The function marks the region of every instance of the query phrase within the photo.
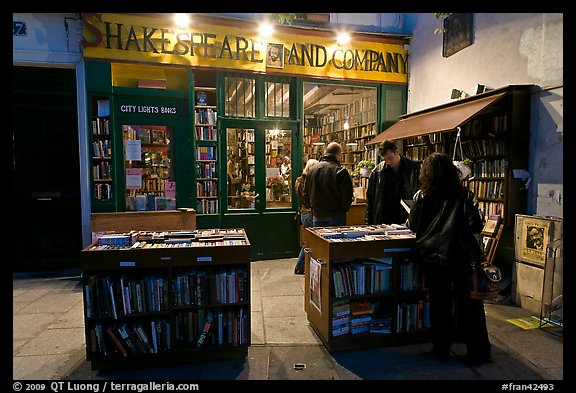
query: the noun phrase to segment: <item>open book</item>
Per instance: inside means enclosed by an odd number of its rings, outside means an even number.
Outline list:
[[[411,207],[412,207],[414,203],[413,199],[401,199],[400,202],[401,204],[408,213],[410,213]]]
[[[490,215],[487,220],[483,229],[482,232],[483,235],[491,236],[495,236],[498,230],[501,219],[501,215]]]

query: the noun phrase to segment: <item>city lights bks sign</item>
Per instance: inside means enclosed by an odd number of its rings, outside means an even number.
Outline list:
[[[408,55],[403,41],[396,39],[358,38],[351,44],[341,47],[335,43],[334,38],[327,34],[313,34],[294,28],[294,33],[283,33],[265,40],[253,33],[253,24],[232,24],[196,23],[193,27],[181,29],[173,26],[167,17],[162,18],[117,14],[83,14],[83,42],[85,58],[144,62],[158,64],[171,64],[243,70],[259,72],[314,76],[341,79],[353,79],[406,84],[408,71]]]

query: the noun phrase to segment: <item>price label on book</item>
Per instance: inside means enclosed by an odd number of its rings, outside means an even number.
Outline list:
[[[212,261],[212,257],[210,256],[198,256],[197,258],[197,262],[210,262]]]

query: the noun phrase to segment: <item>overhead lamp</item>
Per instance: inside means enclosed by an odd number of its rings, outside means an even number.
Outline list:
[[[264,38],[268,38],[272,35],[274,31],[274,27],[271,23],[267,21],[263,21],[259,26],[259,32],[261,37]]]
[[[185,13],[176,13],[174,16],[174,22],[178,27],[183,28],[187,27],[190,23],[190,19],[189,14]]]
[[[316,146],[323,146],[326,144],[323,142],[313,142],[313,145]]]
[[[358,146],[358,143],[354,142],[349,142],[345,144],[348,146],[353,146],[351,147]]]
[[[351,37],[349,33],[345,32],[339,32],[336,39],[338,45],[344,45],[349,43],[351,39]]]

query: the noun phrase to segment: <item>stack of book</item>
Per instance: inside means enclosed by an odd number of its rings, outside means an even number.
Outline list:
[[[373,311],[369,302],[359,302],[357,303],[353,303],[350,305],[351,317],[350,321],[351,325],[351,330],[352,334],[356,334],[370,331],[370,326],[372,319],[372,315]]]
[[[350,314],[351,314],[349,301],[345,300],[338,300],[333,303],[332,320],[332,336],[335,337],[350,333]]]
[[[369,330],[371,334],[391,334],[392,316],[383,316],[381,317],[374,317],[370,323],[370,328]]]

